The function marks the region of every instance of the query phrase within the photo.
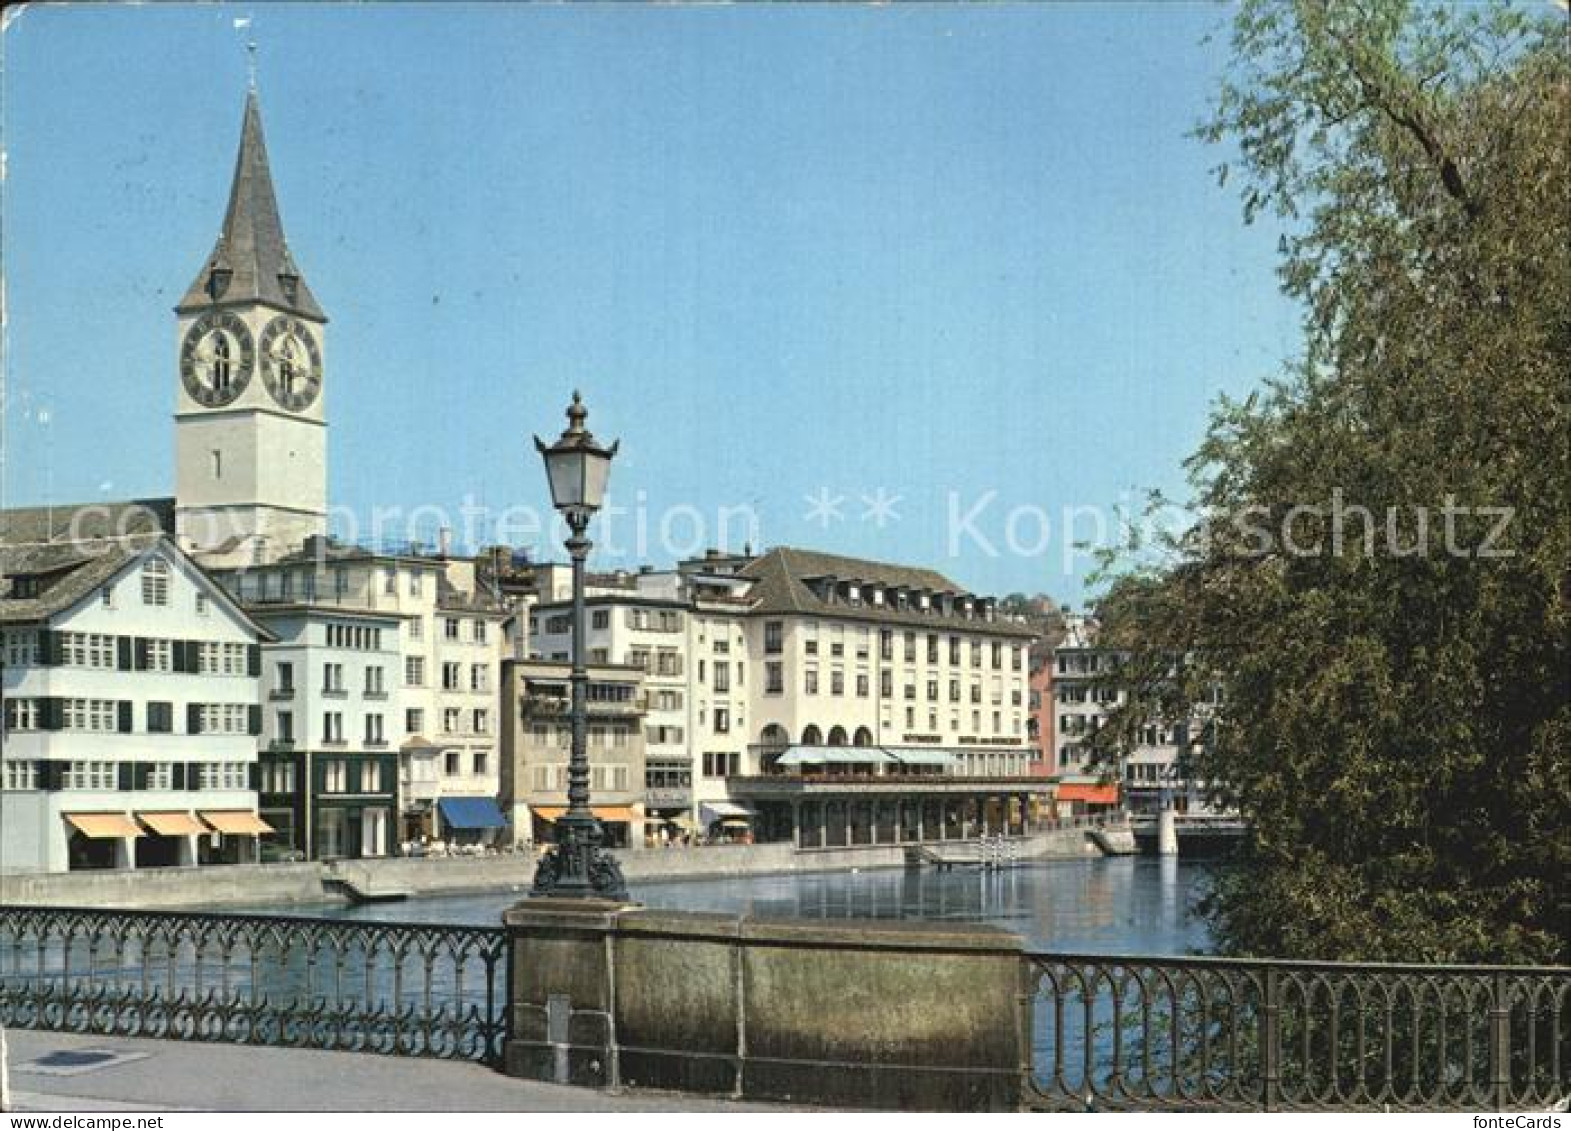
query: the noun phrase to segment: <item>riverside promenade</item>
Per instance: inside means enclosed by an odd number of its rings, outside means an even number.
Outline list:
[[[16,1030],[8,1030],[12,1112],[345,1111],[451,1112],[480,1111],[515,1112],[723,1112],[803,1110],[713,1097],[642,1090],[603,1091],[508,1077],[479,1063],[379,1056],[357,1053],[155,1040]],[[116,1054],[113,1060],[92,1057],[97,1051]]]

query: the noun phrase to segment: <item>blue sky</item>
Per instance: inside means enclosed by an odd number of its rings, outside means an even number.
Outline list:
[[[661,521],[677,541],[713,541],[720,507],[752,507],[764,541],[936,566],[977,591],[1037,590],[1080,602],[1086,561],[1065,562],[1064,508],[1110,506],[1156,487],[1176,492],[1214,396],[1252,388],[1295,351],[1297,315],[1275,286],[1275,229],[1242,225],[1236,201],[1208,172],[1223,154],[1185,136],[1216,88],[1226,45],[1200,42],[1228,13],[1208,3],[950,7],[282,5],[254,9],[265,129],[291,250],[331,320],[326,349],[332,500],[367,516],[372,507],[548,506],[530,433],[556,434],[569,391],[583,387],[596,433],[623,441],[611,489],[647,515],[650,560],[667,564]],[[8,307],[5,502],[10,505],[172,493],[175,304],[210,249],[224,212],[247,78],[239,6],[86,6],[31,9],[4,33],[5,269]],[[843,518],[810,519],[808,497],[827,495]]]

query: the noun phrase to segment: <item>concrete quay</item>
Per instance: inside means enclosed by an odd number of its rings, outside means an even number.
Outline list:
[[[296,863],[39,874],[0,874],[0,904],[121,908],[160,908],[314,904],[348,899],[333,863]],[[800,850],[783,843],[654,849],[616,852],[627,880],[663,881],[905,867],[904,844]],[[491,891],[525,891],[532,881],[536,859],[529,854],[505,854],[487,856],[366,859],[349,862],[359,880],[416,896]],[[1020,861],[1095,857],[1104,853],[1080,826],[1035,833],[1016,842]],[[1126,827],[1112,832],[1134,846]]]
[[[8,1030],[11,1112],[356,1111],[439,1112],[726,1112],[791,1110],[779,1105],[737,1102],[722,1098],[629,1089],[611,1092],[508,1077],[489,1067],[469,1062],[416,1059],[366,1054],[24,1031]],[[117,1054],[100,1065],[82,1063],[93,1050]]]

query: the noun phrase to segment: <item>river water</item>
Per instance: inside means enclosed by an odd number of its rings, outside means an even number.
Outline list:
[[[1209,950],[1208,931],[1192,909],[1213,864],[1137,856],[1076,861],[1037,862],[995,872],[883,870],[630,883],[632,898],[648,906],[681,910],[741,912],[764,917],[931,919],[991,923],[1020,933],[1030,948],[1070,953],[1160,955],[1192,954]],[[244,910],[370,920],[497,925],[503,911],[524,896],[522,891],[427,897],[402,902],[354,907],[248,908]]]

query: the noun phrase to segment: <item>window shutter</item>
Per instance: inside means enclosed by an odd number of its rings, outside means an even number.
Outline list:
[[[40,721],[40,728],[44,730],[57,731],[63,729],[63,704],[61,699],[57,697],[46,697],[38,701]]]
[[[257,762],[252,762],[248,768],[248,787],[253,791],[260,792],[261,778],[261,765]]]
[[[148,669],[150,648],[147,638],[134,638],[133,659],[134,670],[143,671]]]
[[[134,783],[136,764],[128,762],[120,762],[117,766],[117,779],[118,789],[123,792],[128,792],[136,788]]]
[[[248,734],[255,736],[262,734],[262,710],[259,704],[248,705]]]
[[[255,643],[247,646],[247,674],[252,677],[257,677],[261,675],[261,647]]]
[[[171,651],[172,667],[175,672],[187,673],[194,670],[192,665],[188,642],[181,640],[173,640],[171,644]]]
[[[174,790],[185,790],[186,771],[187,767],[186,763],[177,762],[172,765],[171,788]]]
[[[148,789],[151,767],[145,763],[133,763],[134,774],[132,789],[140,791],[144,791]]]
[[[197,791],[201,789],[201,777],[198,764],[192,763],[187,766],[186,789],[189,791]]]
[[[64,783],[65,771],[67,763],[61,760],[47,760],[41,763],[40,783],[43,790],[52,791],[62,790]]]
[[[39,630],[38,639],[38,645],[39,665],[44,666],[58,666],[62,659],[61,638],[59,632],[48,629]]]
[[[116,637],[117,665],[118,670],[124,671],[133,670],[133,648],[134,642],[133,638],[125,636]]]
[[[133,729],[133,703],[129,701],[117,701],[117,728],[119,733],[131,733]]]
[[[187,707],[186,733],[192,735],[202,733],[201,724],[202,706],[197,703],[190,703]]]

